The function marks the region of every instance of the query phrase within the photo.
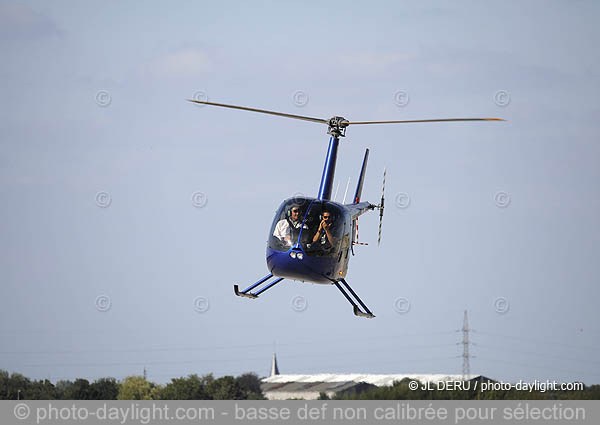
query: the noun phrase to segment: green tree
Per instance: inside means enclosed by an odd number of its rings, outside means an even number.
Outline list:
[[[3,372],[0,376],[0,383],[2,383],[2,387],[0,390],[0,398],[10,400],[15,400],[18,398],[24,399],[31,386],[31,381],[26,377],[18,373],[12,373],[9,377],[8,372],[2,371]]]
[[[264,400],[265,398],[262,392],[260,380],[255,373],[245,373],[236,378],[236,380],[242,390],[245,394],[244,398],[254,400]]]
[[[4,370],[0,370],[0,400],[3,400],[8,399],[9,392],[8,388],[10,377],[9,373],[8,372]]]
[[[90,399],[95,400],[116,400],[119,393],[119,383],[113,378],[100,378],[90,385],[89,390]]]
[[[65,392],[69,389],[72,384],[73,386],[73,382],[68,380],[60,380],[55,383],[56,398],[59,399],[65,399]]]
[[[62,398],[66,400],[90,400],[90,384],[88,380],[84,379],[76,379],[73,383],[66,388],[63,393]]]
[[[47,379],[43,380],[33,381],[30,386],[26,394],[25,398],[32,400],[53,400],[59,398],[57,397],[58,393],[56,387]]]
[[[208,395],[205,388],[205,381],[194,373],[186,378],[173,378],[170,383],[165,386],[160,392],[160,399],[165,400],[204,400],[208,398]]]
[[[245,398],[244,393],[240,385],[233,376],[225,376],[214,380],[207,385],[207,392],[210,399],[219,400],[240,400]]]
[[[121,385],[117,398],[119,400],[148,400],[159,399],[161,388],[155,384],[146,380],[144,377],[138,376],[129,376],[124,379]]]

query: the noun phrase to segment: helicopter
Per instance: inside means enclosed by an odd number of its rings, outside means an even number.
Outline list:
[[[350,121],[340,116],[324,119],[235,105],[188,99],[193,103],[260,113],[318,123],[327,125],[330,138],[317,197],[296,196],[283,201],[277,210],[269,231],[266,252],[266,263],[270,273],[240,292],[238,284],[233,285],[235,295],[251,299],[256,298],[285,279],[327,285],[334,285],[352,305],[354,314],[359,317],[372,318],[376,317],[345,280],[348,268],[350,251],[354,255],[354,245],[362,245],[358,240],[358,217],[372,210],[379,210],[379,225],[378,246],[381,241],[381,232],[384,209],[385,173],[384,168],[382,195],[379,204],[374,204],[361,200],[363,186],[370,149],[366,148],[354,196],[351,203],[339,203],[331,199],[340,137],[345,137],[347,127],[352,125],[423,123],[465,121],[505,121],[499,118],[454,118],[407,120],[369,121]]]

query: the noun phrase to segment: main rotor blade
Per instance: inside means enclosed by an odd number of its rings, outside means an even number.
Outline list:
[[[504,119],[496,118],[447,118],[445,119],[437,119],[415,120],[406,120],[384,121],[362,121],[348,122],[347,125],[368,124],[382,124],[405,123],[417,123],[440,122],[463,121],[505,121]]]
[[[310,117],[284,113],[266,110],[233,105],[209,102],[187,99],[189,102],[206,105],[217,106],[234,109],[243,110],[273,115],[296,119],[314,122],[328,124],[328,120]]]

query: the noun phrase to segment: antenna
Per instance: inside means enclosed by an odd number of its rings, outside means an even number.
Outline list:
[[[462,379],[466,380],[470,379],[470,366],[469,359],[470,361],[469,346],[469,333],[471,330],[468,324],[468,319],[467,310],[465,310],[464,313],[463,325],[462,329],[463,335],[463,342],[462,340],[463,348],[463,358]]]
[[[342,203],[343,204],[345,204],[346,199],[348,191],[350,181],[350,177],[349,176],[348,180],[344,196]]]
[[[337,196],[339,189],[340,183],[338,180],[338,184],[335,192],[334,198],[334,202],[336,202],[337,198]]]

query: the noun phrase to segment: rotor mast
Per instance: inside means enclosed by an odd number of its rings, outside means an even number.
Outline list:
[[[333,188],[335,171],[339,141],[339,137],[345,137],[345,133],[348,122],[345,118],[336,116],[328,120],[328,132],[331,136],[329,141],[329,145],[326,157],[318,195],[318,200],[330,200]]]

